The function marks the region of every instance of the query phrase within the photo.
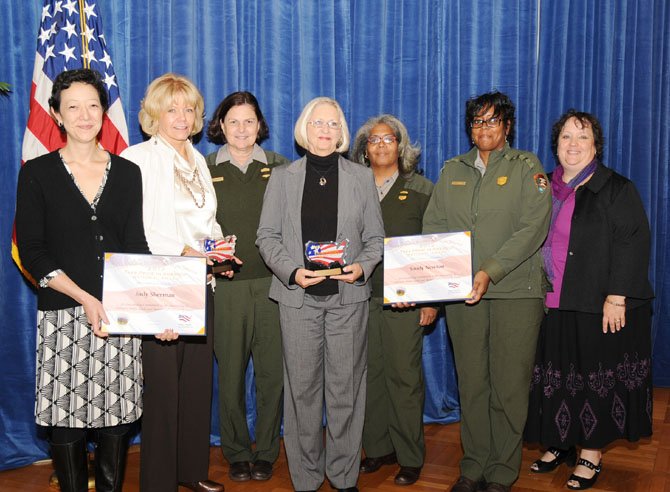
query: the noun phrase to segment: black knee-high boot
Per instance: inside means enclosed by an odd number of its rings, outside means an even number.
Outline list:
[[[117,428],[115,432],[110,433],[100,430],[98,433],[98,442],[95,454],[95,479],[97,492],[121,492],[122,490],[130,432],[127,427],[123,433],[117,432],[123,429]]]
[[[53,464],[58,480],[61,492],[86,492],[88,488],[87,460],[86,443],[85,439],[80,439],[70,443],[57,443],[50,442],[50,450]]]

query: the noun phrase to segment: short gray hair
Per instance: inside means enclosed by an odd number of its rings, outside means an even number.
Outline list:
[[[361,127],[355,135],[351,156],[351,160],[360,163],[369,167],[369,162],[366,156],[367,148],[367,140],[373,127],[379,124],[386,124],[392,129],[398,143],[398,165],[400,175],[406,178],[412,175],[416,170],[421,152],[419,143],[411,144],[407,130],[403,123],[395,116],[388,114],[382,114],[368,119]]]
[[[330,104],[336,108],[339,116],[341,127],[341,137],[337,144],[335,151],[339,153],[346,152],[349,147],[350,139],[350,134],[343,111],[338,102],[334,99],[327,97],[317,97],[308,102],[303,109],[294,127],[294,137],[297,144],[308,151],[307,127],[312,111],[320,104]]]

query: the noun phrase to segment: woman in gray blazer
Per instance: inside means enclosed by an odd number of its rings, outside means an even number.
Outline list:
[[[348,148],[350,137],[342,109],[334,99],[321,97],[312,100],[305,107],[295,126],[295,141],[307,151],[302,159],[274,169],[266,190],[256,243],[263,258],[274,274],[269,295],[279,303],[284,359],[284,440],[292,481],[296,490],[317,490],[327,476],[334,488],[344,491],[355,491],[359,470],[366,387],[366,329],[370,288],[367,282],[382,256],[384,231],[372,171],[339,156]],[[329,277],[315,275],[305,255],[305,245],[308,241],[341,243],[347,239],[346,262],[342,274]],[[327,421],[326,443],[324,448],[322,425],[324,401]]]

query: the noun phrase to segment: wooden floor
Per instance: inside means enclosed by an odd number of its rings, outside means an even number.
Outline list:
[[[604,469],[593,491],[649,492],[670,492],[670,389],[655,389],[654,424],[654,437],[635,444],[617,442],[606,449],[603,461]],[[419,482],[409,487],[394,486],[393,478],[397,470],[396,466],[386,466],[376,473],[369,475],[361,475],[358,486],[361,491],[411,492],[416,491],[447,491],[459,475],[458,465],[461,455],[458,424],[444,425],[427,425],[425,429],[427,450],[426,462]],[[283,449],[275,468],[275,475],[270,481],[237,483],[230,481],[227,476],[228,467],[218,449],[211,448],[210,478],[224,483],[227,492],[259,492],[264,491],[291,492],[292,488]],[[565,464],[552,473],[539,475],[528,472],[530,463],[539,456],[539,451],[535,448],[524,447],[522,469],[519,479],[513,486],[513,492],[550,491],[566,491],[565,483],[569,474]],[[52,470],[51,463],[47,462],[0,473],[0,492],[33,492],[55,490],[48,487],[48,480]],[[124,492],[139,492],[139,447],[133,446],[129,453]],[[326,482],[319,490],[331,491]]]

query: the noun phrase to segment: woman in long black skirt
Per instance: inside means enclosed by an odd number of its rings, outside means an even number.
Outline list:
[[[601,165],[603,143],[602,130],[597,119],[591,114],[568,110],[552,128],[552,145],[559,162],[552,178],[553,210],[550,231],[543,250],[546,269],[553,286],[546,299],[548,311],[541,328],[532,382],[525,440],[547,446],[547,452],[530,466],[535,473],[550,472],[563,462],[577,466],[567,483],[568,489],[581,490],[592,487],[602,469],[602,449],[614,440],[625,439],[633,442],[652,434],[651,336],[650,331],[652,289],[648,280],[650,237],[648,221],[638,193],[632,181]]]

